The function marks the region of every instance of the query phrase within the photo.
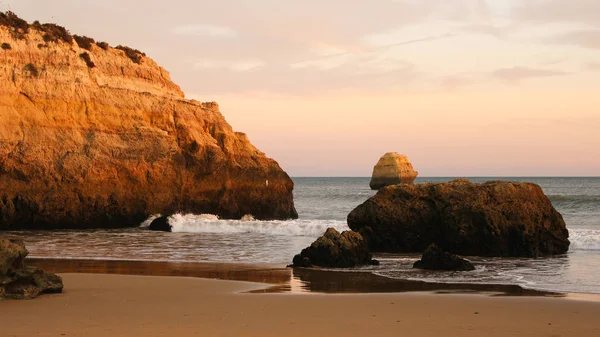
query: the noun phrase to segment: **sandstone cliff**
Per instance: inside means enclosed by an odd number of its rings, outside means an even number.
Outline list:
[[[168,72],[142,53],[125,47],[113,48],[86,38],[74,37],[56,25],[27,24],[10,13],[0,13],[0,178],[0,229],[31,228],[87,228],[135,226],[151,214],[168,214],[176,212],[213,213],[225,218],[238,218],[249,213],[260,219],[284,219],[297,217],[292,196],[293,182],[277,163],[255,148],[243,133],[234,132],[221,114],[217,103],[202,103],[186,99],[178,86],[171,81]]]
[[[418,175],[418,173],[414,170],[412,165],[406,156],[394,152],[390,152],[382,156],[374,168],[372,178],[370,185],[371,189],[377,190],[387,186],[399,184],[412,184]]]

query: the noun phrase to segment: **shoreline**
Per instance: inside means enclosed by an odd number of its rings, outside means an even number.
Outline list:
[[[7,336],[166,336],[299,336],[399,336],[407,333],[411,336],[485,336],[492,337],[519,336],[565,336],[594,337],[600,335],[600,325],[597,320],[600,310],[600,303],[543,297],[502,297],[467,294],[438,295],[425,292],[318,295],[306,296],[291,293],[283,294],[251,294],[265,284],[186,277],[168,277],[100,274],[61,274],[65,282],[65,293],[45,295],[30,301],[0,301],[0,315],[3,319],[2,332]]]
[[[546,297],[576,299],[596,302],[600,302],[600,294],[586,293],[564,293],[544,291],[524,288],[518,285],[463,283],[435,283],[422,281],[394,279],[375,274],[371,271],[356,271],[320,269],[288,268],[282,265],[197,262],[185,262],[75,259],[27,258],[27,263],[41,268],[49,272],[60,274],[93,274],[168,277],[187,277],[205,279],[259,283],[265,285],[259,289],[253,289],[250,293],[311,294],[359,294],[427,292],[435,294],[476,294],[497,297]]]

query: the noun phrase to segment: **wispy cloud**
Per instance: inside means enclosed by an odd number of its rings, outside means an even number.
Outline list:
[[[563,76],[568,74],[568,73],[561,71],[544,69],[540,69],[527,67],[513,67],[511,68],[504,68],[496,70],[492,74],[493,77],[504,81],[511,82],[518,82],[524,80],[538,78],[542,78],[559,76]]]
[[[260,68],[266,65],[264,61],[256,59],[252,60],[253,59],[249,60],[246,60],[234,62],[228,66],[231,71],[244,72],[259,68]]]
[[[204,70],[225,69],[229,70],[233,72],[246,72],[260,68],[266,65],[264,61],[257,59],[253,59],[230,61],[223,61],[207,59],[203,59],[198,61],[194,63],[194,69],[199,70]]]
[[[570,59],[567,57],[555,57],[553,58],[544,60],[539,62],[539,65],[547,66],[561,64],[568,61]]]
[[[337,63],[345,63],[349,60],[348,56],[373,56],[381,52],[386,50],[413,44],[421,43],[450,38],[456,36],[455,34],[443,34],[441,35],[436,35],[413,39],[405,40],[397,42],[377,45],[373,48],[357,51],[343,51],[336,53],[329,53],[319,58],[293,63],[291,68],[304,68],[308,66],[314,66],[328,69],[337,67]],[[337,61],[327,61],[334,58],[343,58],[343,60]]]
[[[590,62],[585,64],[585,69],[587,70],[596,71],[600,71],[600,62]]]
[[[348,52],[344,52],[339,54],[329,55],[323,58],[305,61],[295,62],[290,64],[290,68],[295,69],[303,69],[312,68],[322,70],[329,70],[341,67],[344,65],[357,59],[354,54]]]
[[[475,84],[481,80],[482,74],[478,73],[460,73],[458,74],[451,75],[442,78],[440,83],[441,87],[447,90],[452,91],[462,88],[471,86]]]
[[[418,43],[429,42],[438,40],[451,38],[456,36],[456,34],[446,33],[447,34],[433,35],[418,38],[405,40],[394,42],[389,42],[394,40],[393,35],[387,34],[377,34],[365,36],[362,40],[369,45],[376,47],[378,51],[379,50],[388,49],[396,47],[409,45]]]
[[[596,49],[600,49],[600,29],[589,29],[587,30],[579,30],[566,33],[559,36],[548,39],[549,42],[554,43],[574,45],[579,46],[585,48]]]
[[[512,12],[512,17],[516,20],[523,22],[529,21],[530,22],[553,23],[561,22],[591,24],[598,24],[600,17],[600,1],[596,0],[542,0],[540,1],[525,1],[523,5],[514,8]]]
[[[513,32],[516,28],[515,26],[507,25],[503,26],[490,24],[474,23],[475,24],[470,24],[459,27],[461,31],[480,34],[486,35],[494,37],[498,39],[502,39],[506,38],[509,33]]]
[[[222,26],[207,24],[192,24],[188,25],[184,25],[175,27],[172,30],[173,33],[177,35],[196,36],[221,37],[219,38],[234,38],[238,36],[238,33],[234,30],[230,28]]]

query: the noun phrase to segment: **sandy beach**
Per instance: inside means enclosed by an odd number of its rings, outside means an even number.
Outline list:
[[[247,292],[263,288],[265,284],[177,277],[135,276],[91,274],[62,274],[66,285],[64,294],[46,295],[32,301],[0,301],[0,313],[3,336],[259,336],[426,336],[600,336],[600,303],[562,298],[526,297],[494,297],[482,295],[443,295],[424,293],[337,295],[252,294]]]

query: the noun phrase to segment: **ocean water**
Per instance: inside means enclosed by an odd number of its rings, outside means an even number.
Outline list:
[[[295,178],[295,203],[301,219],[286,221],[242,221],[220,220],[210,215],[175,215],[170,219],[174,233],[151,232],[140,228],[120,230],[64,231],[28,231],[11,233],[25,237],[31,257],[40,258],[95,259],[252,263],[289,264],[293,256],[309,245],[330,226],[342,231],[347,229],[346,218],[348,213],[375,193],[369,189],[369,178]],[[551,258],[523,259],[471,258],[476,265],[476,270],[468,273],[444,272],[430,272],[411,269],[419,255],[376,255],[381,262],[381,266],[360,268],[386,277],[434,282],[514,284],[533,289],[563,292],[600,293],[600,178],[469,178],[475,182],[494,180],[527,181],[539,184],[563,216],[570,232],[571,248],[568,254]],[[452,178],[418,178],[417,183],[448,181]]]

